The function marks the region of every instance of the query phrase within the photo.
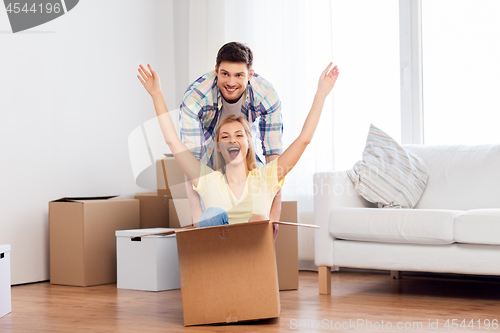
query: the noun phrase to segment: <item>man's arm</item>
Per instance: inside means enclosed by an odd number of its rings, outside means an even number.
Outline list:
[[[281,103],[275,93],[266,96],[266,100],[269,99],[275,102],[266,110],[261,115],[259,125],[260,138],[262,145],[263,156],[266,156],[266,161],[268,160],[268,156],[277,156],[268,161],[273,160],[282,153],[282,146],[283,124],[281,112]]]

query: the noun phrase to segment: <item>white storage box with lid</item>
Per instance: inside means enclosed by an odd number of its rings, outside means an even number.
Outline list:
[[[151,291],[160,291],[180,288],[180,280],[179,267],[176,238],[174,234],[166,236],[162,235],[155,235],[138,238],[138,236],[164,231],[173,230],[166,228],[156,228],[152,229],[120,230],[115,232],[117,239],[117,288]]]
[[[11,293],[10,258],[10,245],[0,245],[0,318],[6,315],[11,312]]]

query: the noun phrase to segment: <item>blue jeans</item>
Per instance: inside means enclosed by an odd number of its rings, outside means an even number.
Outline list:
[[[209,207],[203,212],[198,223],[197,228],[200,228],[214,226],[225,225],[229,224],[228,221],[228,216],[227,212],[223,209],[218,207]]]

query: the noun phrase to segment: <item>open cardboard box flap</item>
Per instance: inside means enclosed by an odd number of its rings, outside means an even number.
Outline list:
[[[159,235],[163,235],[167,236],[175,233],[184,232],[192,230],[201,230],[207,228],[221,228],[219,227],[228,228],[246,226],[254,224],[266,224],[264,223],[283,225],[287,225],[299,227],[305,227],[319,229],[319,226],[315,225],[306,224],[302,224],[290,222],[278,221],[262,220],[264,221],[258,221],[243,223],[232,224],[201,228],[196,228],[193,226],[189,226],[172,230],[160,232],[146,234],[138,236],[130,237],[133,238],[139,238],[148,236]]]
[[[90,200],[106,200],[118,197],[120,195],[112,195],[110,196],[105,196],[85,197],[65,197],[51,201],[52,202],[78,202]]]

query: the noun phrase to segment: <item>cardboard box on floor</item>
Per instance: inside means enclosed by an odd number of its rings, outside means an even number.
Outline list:
[[[151,228],[169,228],[169,201],[172,197],[168,195],[159,195],[155,192],[153,193],[136,193],[133,199],[138,199],[140,203],[140,229]]]
[[[279,229],[275,244],[277,266],[279,285],[279,290],[298,290],[298,230],[296,226],[283,225],[279,225]],[[293,222],[298,223],[297,212],[297,201],[283,201],[281,204],[281,212],[280,221]]]
[[[107,197],[63,198],[49,202],[50,266],[50,284],[57,284],[79,286],[88,286],[115,283],[117,278],[116,243],[115,230],[139,229],[139,200],[133,199],[111,199],[116,196]]]
[[[187,198],[187,195],[185,181],[185,175],[173,156],[170,154],[162,158],[156,160],[157,189],[158,195],[169,195],[175,198]]]
[[[176,233],[179,260],[184,321],[184,326],[218,323],[226,323],[280,317],[280,305],[279,292],[272,224],[276,223],[282,225],[317,227],[295,223],[260,221],[254,222],[202,228],[188,228],[176,229],[165,234]]]

